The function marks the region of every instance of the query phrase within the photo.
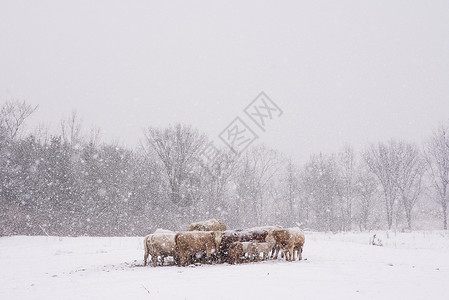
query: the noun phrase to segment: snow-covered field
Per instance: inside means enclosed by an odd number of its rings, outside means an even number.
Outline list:
[[[440,231],[429,232],[395,233],[376,232],[385,246],[381,247],[368,245],[369,240],[373,233],[353,233],[339,234],[307,233],[303,257],[307,260],[298,262],[272,261],[239,265],[207,265],[182,268],[174,266],[158,267],[142,267],[143,250],[142,238],[50,237],[30,237],[20,236],[0,238],[0,299],[257,299],[352,299],[449,299],[449,233]]]

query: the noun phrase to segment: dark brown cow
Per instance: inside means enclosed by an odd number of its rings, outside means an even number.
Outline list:
[[[269,231],[263,230],[243,230],[239,231],[229,230],[224,232],[221,241],[218,252],[218,259],[222,262],[227,262],[229,259],[229,255],[228,250],[230,245],[235,242],[265,242]]]
[[[264,230],[251,230],[253,231],[245,230],[241,230],[243,231],[238,231],[236,232],[238,236],[240,242],[266,242],[266,238],[268,234],[268,231]]]
[[[218,257],[219,261],[223,262],[227,262],[229,257],[228,253],[229,247],[232,243],[240,241],[239,240],[239,236],[238,238],[237,232],[229,230],[224,232],[221,241],[220,246],[219,244]]]

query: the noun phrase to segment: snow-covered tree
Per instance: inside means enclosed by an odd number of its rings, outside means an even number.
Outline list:
[[[391,229],[393,225],[393,218],[396,210],[398,194],[397,181],[398,171],[399,165],[397,159],[396,151],[399,146],[397,141],[391,140],[387,143],[379,143],[376,145],[370,145],[368,149],[363,154],[365,162],[371,171],[376,177],[381,185],[385,206],[388,228]]]
[[[435,130],[430,138],[425,145],[425,157],[428,167],[433,187],[437,194],[436,201],[441,207],[441,212],[443,227],[446,231],[448,228],[448,223],[447,219],[449,200],[449,126],[441,125]]]

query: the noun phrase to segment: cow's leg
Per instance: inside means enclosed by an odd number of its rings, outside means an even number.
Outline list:
[[[282,251],[282,258],[286,257],[284,258],[286,259],[284,260],[289,261],[289,254],[290,254],[287,247],[285,247],[281,249]]]
[[[279,251],[277,247],[277,245],[275,245],[274,249],[273,247],[272,258],[277,259],[278,257],[278,253],[279,255],[278,251]]]
[[[147,264],[147,262],[149,254],[147,248],[145,248],[144,259],[144,266],[148,265]]]
[[[182,266],[186,266],[186,263],[188,259],[187,260],[187,256],[186,253],[182,253],[178,256],[180,256],[180,265]]]
[[[210,264],[212,263],[211,258],[211,252],[208,248],[206,251],[206,263]]]
[[[192,258],[192,254],[188,252],[184,255],[184,260],[182,265],[185,266],[186,266],[192,263],[193,262]]]
[[[298,259],[301,260],[302,260],[302,256],[303,246],[300,246],[298,253]]]
[[[273,258],[277,259],[277,254],[278,256],[277,249],[277,244],[275,244],[271,252],[271,256],[272,260]]]
[[[152,264],[152,266],[155,267],[157,266],[158,255],[154,254],[151,256]]]
[[[147,264],[147,262],[149,254],[149,248],[147,240],[148,240],[148,236],[144,238],[144,266],[148,265]]]
[[[179,256],[179,262],[178,266],[184,266],[185,260],[184,256],[185,255],[181,254]]]
[[[183,259],[183,255],[182,253],[177,251],[176,255],[177,259],[176,258],[177,264],[178,266],[182,266]]]
[[[289,257],[289,261],[294,261],[295,259],[294,250],[294,246],[291,246],[289,250],[288,248]]]

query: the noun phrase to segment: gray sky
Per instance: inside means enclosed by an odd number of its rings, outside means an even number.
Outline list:
[[[260,91],[264,91],[285,111],[281,118],[270,123],[261,140],[300,161],[317,151],[332,152],[349,143],[359,149],[369,143],[396,137],[420,142],[441,122],[449,119],[449,1],[284,1],[224,1],[213,3],[209,1],[156,1],[15,1],[1,0],[0,5],[0,100],[23,99],[40,106],[32,121],[47,123],[53,128],[75,108],[88,128],[94,126],[102,129],[104,141],[115,139],[133,148],[142,136],[142,128],[149,126],[163,126],[179,122],[192,124],[213,137],[228,125]]]

